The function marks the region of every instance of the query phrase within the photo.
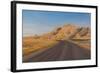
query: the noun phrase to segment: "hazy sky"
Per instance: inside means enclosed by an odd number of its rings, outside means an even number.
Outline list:
[[[28,36],[38,34],[36,35],[40,35],[47,32],[51,31],[55,28],[60,26],[64,26],[63,25],[68,23],[69,24],[76,24],[82,26],[90,26],[91,22],[90,24],[91,15],[88,13],[84,13],[70,12],[56,12],[52,11],[54,12],[50,11],[42,11],[28,10],[23,10],[22,13],[23,30],[23,36]]]

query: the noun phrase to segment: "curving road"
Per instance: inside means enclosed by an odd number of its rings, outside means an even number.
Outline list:
[[[59,43],[51,48],[46,49],[38,51],[39,52],[29,54],[29,55],[23,57],[23,62],[35,62],[50,61],[56,61],[71,60],[77,60],[90,59],[90,50],[83,48],[74,43],[67,41],[59,41]]]

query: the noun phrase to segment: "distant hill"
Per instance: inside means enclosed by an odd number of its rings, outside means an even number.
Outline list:
[[[56,28],[52,31],[42,35],[41,38],[49,39],[56,40],[61,40],[74,39],[90,39],[91,35],[91,29],[88,27],[82,27],[70,24],[65,24],[64,26]]]

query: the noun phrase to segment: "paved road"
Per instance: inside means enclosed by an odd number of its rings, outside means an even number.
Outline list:
[[[29,56],[23,57],[23,62],[35,62],[50,61],[56,61],[71,60],[79,60],[86,59],[90,59],[90,50],[86,49],[83,48],[71,42],[67,41],[60,41],[59,43],[51,48],[45,49],[41,51],[31,54],[27,55]]]

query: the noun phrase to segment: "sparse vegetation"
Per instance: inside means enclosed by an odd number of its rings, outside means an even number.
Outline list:
[[[49,48],[55,45],[56,43],[57,45],[57,41],[45,39],[43,38],[34,39],[36,38],[31,38],[31,40],[24,38],[23,37],[24,42],[23,40],[23,55],[27,55],[28,54],[42,49]],[[28,38],[30,38],[29,36]]]

